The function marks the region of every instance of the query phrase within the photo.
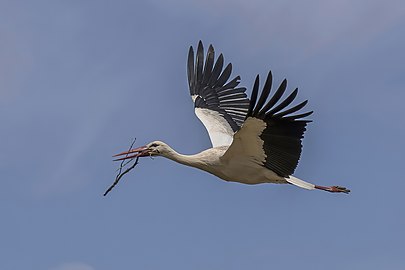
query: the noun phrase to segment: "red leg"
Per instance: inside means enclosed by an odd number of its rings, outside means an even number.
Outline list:
[[[333,186],[327,187],[315,185],[315,188],[318,189],[334,193],[344,193],[348,194],[350,191],[350,190],[344,187],[337,186]]]

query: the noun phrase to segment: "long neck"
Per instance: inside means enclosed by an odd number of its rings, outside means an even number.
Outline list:
[[[176,162],[180,163],[184,165],[195,167],[202,169],[206,166],[206,162],[203,158],[202,159],[200,154],[190,155],[186,155],[180,154],[168,146],[168,151],[161,155]]]

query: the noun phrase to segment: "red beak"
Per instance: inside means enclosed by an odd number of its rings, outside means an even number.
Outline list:
[[[114,155],[113,157],[116,157],[125,155],[125,157],[114,159],[114,161],[119,161],[129,159],[133,159],[133,158],[149,156],[149,151],[147,147],[146,146],[143,146],[124,152]]]

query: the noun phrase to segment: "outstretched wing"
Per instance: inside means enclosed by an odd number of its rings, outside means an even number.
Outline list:
[[[204,63],[204,50],[201,40],[198,45],[196,57],[194,63],[194,51],[192,46],[189,50],[187,70],[190,93],[195,105],[195,112],[208,131],[213,147],[228,145],[232,143],[233,136],[243,123],[249,107],[249,100],[245,94],[246,88],[242,87],[238,87],[240,78],[239,76],[229,81],[231,75],[232,67],[230,63],[223,69],[224,59],[221,53],[215,62],[214,48],[210,45]]]
[[[270,71],[258,101],[259,76],[257,76],[254,84],[249,109],[247,113],[245,122],[239,131],[235,133],[233,142],[228,149],[222,158],[225,161],[231,161],[234,156],[245,156],[246,159],[253,160],[271,170],[280,176],[285,177],[292,175],[298,163],[302,149],[302,141],[303,135],[306,129],[306,125],[311,120],[300,120],[303,118],[312,114],[312,111],[299,114],[295,114],[307,104],[307,100],[300,103],[292,107],[286,108],[294,101],[299,89],[295,89],[289,96],[284,99],[282,97],[286,89],[287,81],[284,80],[274,94],[269,99],[272,82],[272,75]]]

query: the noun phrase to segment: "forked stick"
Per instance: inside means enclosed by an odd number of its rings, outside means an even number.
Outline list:
[[[104,196],[106,196],[118,183],[123,176],[134,168],[138,163],[139,156],[135,158],[133,158],[128,161],[123,159],[118,170],[118,174],[117,174],[115,179],[112,185],[107,189],[103,195]],[[133,165],[125,170],[126,171],[122,172],[123,168],[133,160],[135,159],[135,161]],[[128,151],[132,150],[132,148],[136,140],[136,137],[131,144]],[[128,156],[129,152],[128,154],[125,156]]]

